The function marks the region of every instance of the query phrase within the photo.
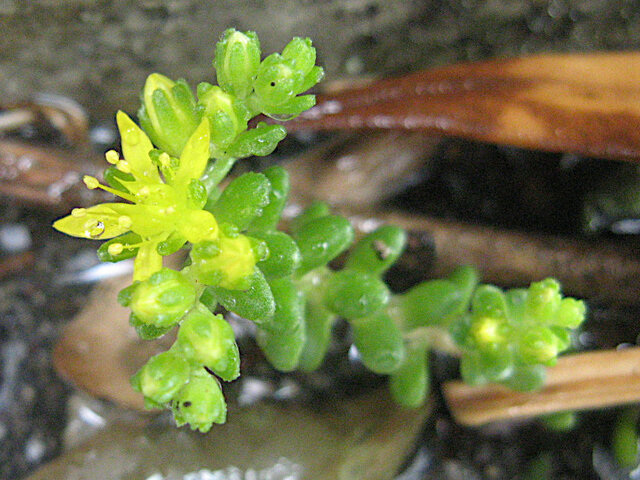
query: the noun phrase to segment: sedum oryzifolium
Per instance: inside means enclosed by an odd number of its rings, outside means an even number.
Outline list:
[[[331,213],[327,204],[313,203],[294,220],[289,234],[277,229],[290,190],[287,172],[279,166],[240,175],[221,188],[220,184],[238,158],[271,153],[286,133],[282,126],[260,123],[249,129],[249,121],[260,114],[282,120],[294,117],[315,104],[315,97],[304,93],[322,78],[322,69],[315,65],[316,53],[309,39],[295,38],[282,50],[263,59],[257,34],[227,29],[217,46],[214,62],[218,85],[202,82],[194,92],[184,80],[174,81],[160,74],[150,74],[143,88],[137,124],[122,111],[116,117],[122,144],[122,156],[113,149],[104,155],[111,166],[104,173],[105,186],[93,177],[84,177],[88,189],[102,188],[125,201],[75,209],[53,226],[68,235],[107,241],[97,250],[101,260],[115,262],[134,257],[133,284],[119,293],[119,302],[131,309],[130,322],[142,339],[153,339],[177,328],[176,341],[170,349],[151,358],[132,379],[132,386],[143,394],[147,408],[171,408],[177,423],[205,432],[227,418],[221,382],[234,380],[240,373],[240,358],[232,327],[216,311],[220,306],[256,323],[258,343],[269,361],[281,371],[314,370],[321,365],[329,347],[333,323],[340,317],[350,323],[356,348],[364,365],[374,372],[390,376],[390,390],[399,403],[413,407],[422,404],[429,390],[428,352],[437,347],[460,356],[462,377],[471,383],[500,382],[523,391],[541,387],[545,366],[554,364],[558,354],[570,347],[570,330],[580,325],[586,312],[582,302],[560,296],[558,283],[548,278],[524,290],[503,291],[490,285],[479,285],[475,269],[463,266],[444,279],[426,281],[401,294],[391,293],[383,277],[405,249],[406,235],[402,229],[385,225],[354,242],[354,230],[348,219]],[[164,267],[163,258],[185,248],[190,252],[185,266],[178,271]],[[346,258],[342,269],[331,268],[328,263],[345,253]]]

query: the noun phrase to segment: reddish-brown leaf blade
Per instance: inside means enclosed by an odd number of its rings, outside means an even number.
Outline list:
[[[348,130],[370,128],[418,130],[532,149],[574,153],[598,157],[626,159],[640,159],[640,53],[615,53],[547,55],[457,65],[414,73],[403,77],[378,81],[366,86],[319,97],[318,105],[287,125],[288,130]]]

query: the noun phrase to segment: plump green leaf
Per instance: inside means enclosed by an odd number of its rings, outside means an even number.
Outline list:
[[[327,215],[304,223],[303,227],[294,234],[294,238],[300,250],[302,257],[302,261],[298,273],[303,274],[313,269],[326,264],[335,258],[347,248],[352,242],[354,235],[354,231],[349,221],[344,217],[333,215]]]
[[[341,317],[349,319],[356,319],[372,315],[380,310],[388,304],[391,294],[384,282],[377,276],[354,270],[343,270],[333,274],[326,279],[325,291],[323,299],[326,307]]]
[[[314,201],[302,211],[302,213],[293,219],[291,229],[294,234],[300,231],[306,223],[324,216],[329,216],[331,212],[329,207],[326,203],[318,201]]]
[[[250,285],[248,289],[244,290],[231,290],[220,287],[208,287],[207,289],[220,305],[242,317],[253,321],[259,325],[268,325],[271,321],[275,311],[275,301],[270,287],[261,271],[257,268],[255,272],[250,278]]]
[[[376,275],[384,273],[398,258],[401,255],[406,243],[406,233],[403,229],[393,226],[383,226],[368,234],[356,243],[350,252],[345,265],[345,268],[361,271]]]
[[[467,305],[464,291],[451,281],[443,279],[437,279],[420,283],[398,297],[399,304],[404,315],[405,322],[411,327],[446,325],[454,318],[462,313]]]
[[[336,316],[319,303],[311,301],[307,301],[305,309],[306,339],[299,361],[298,368],[303,371],[308,372],[313,371],[320,367],[324,359],[330,344],[332,327],[335,321]]]
[[[251,156],[263,156],[270,155],[281,141],[286,137],[286,130],[281,125],[269,125],[260,121],[256,127],[245,131],[239,134],[233,143],[228,148],[226,153],[230,156],[240,158],[245,158]]]
[[[374,315],[356,320],[350,321],[353,331],[354,341],[364,365],[375,373],[384,374],[389,374],[398,370],[403,363],[406,355],[404,343],[401,332],[390,317],[384,312],[379,312]]]
[[[391,374],[389,381],[390,389],[394,400],[399,404],[408,408],[417,408],[423,404],[429,391],[430,385],[430,381],[428,369],[427,349],[425,345],[409,346],[404,361],[397,371]]]
[[[255,218],[251,224],[250,229],[252,232],[259,231],[273,231],[277,226],[281,215],[287,201],[290,188],[289,175],[285,169],[277,165],[267,168],[262,172],[269,181],[271,186],[268,204],[262,209],[262,213]]]
[[[282,371],[290,371],[296,368],[306,337],[304,315],[305,307],[304,296],[290,278],[278,278],[270,281],[270,285],[276,304],[273,320],[266,328],[258,329],[257,340],[270,363],[276,368]]]
[[[246,173],[235,179],[227,186],[211,209],[211,211],[219,223],[225,222],[234,225],[241,231],[246,229],[256,217],[262,213],[262,209],[269,203],[269,195],[271,188],[269,180],[263,174],[251,172]]]
[[[251,233],[252,237],[262,241],[266,244],[268,251],[268,257],[256,264],[268,278],[277,278],[292,275],[299,266],[301,262],[301,255],[297,244],[290,236],[282,232],[276,231],[269,232],[263,231],[260,231]]]

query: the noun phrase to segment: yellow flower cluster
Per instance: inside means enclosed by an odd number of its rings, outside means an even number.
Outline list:
[[[148,137],[125,112],[117,112],[117,124],[121,135],[123,160],[115,150],[108,151],[105,155],[107,161],[125,175],[118,181],[124,189],[118,189],[103,185],[94,177],[85,176],[84,181],[89,189],[99,188],[120,197],[127,202],[101,204],[88,208],[76,208],[67,216],[53,223],[56,229],[69,235],[92,239],[110,239],[131,232],[137,234],[141,240],[135,243],[124,243],[112,242],[107,249],[111,255],[118,255],[126,249],[137,249],[134,267],[134,280],[144,280],[162,268],[162,257],[158,250],[158,245],[169,240],[180,247],[186,243],[215,242],[221,246],[217,263],[223,268],[220,286],[230,286],[236,284],[238,280],[254,272],[255,256],[250,248],[246,248],[247,238],[241,235],[231,238],[222,233],[213,214],[203,208],[206,202],[205,188],[199,180],[203,173],[209,160],[210,142],[210,131],[208,118],[204,117],[187,142],[179,158],[172,158],[165,151],[153,157],[154,147]]]

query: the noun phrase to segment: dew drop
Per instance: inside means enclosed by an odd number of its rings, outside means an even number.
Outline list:
[[[92,219],[85,224],[85,236],[89,238],[93,238],[94,239],[99,237],[105,232],[105,228],[104,222],[98,220]]]
[[[123,160],[119,160],[116,164],[116,168],[120,171],[124,173],[131,173],[131,170],[130,165],[127,161]]]
[[[87,212],[88,211],[84,208],[75,208],[71,210],[71,215],[76,218],[80,218],[86,216]]]
[[[130,228],[132,225],[132,220],[129,216],[123,215],[118,218],[118,225],[123,228]]]
[[[127,143],[133,146],[138,144],[140,141],[140,135],[136,128],[130,128],[123,132],[123,140]]]

